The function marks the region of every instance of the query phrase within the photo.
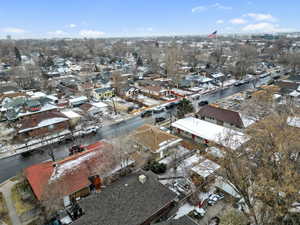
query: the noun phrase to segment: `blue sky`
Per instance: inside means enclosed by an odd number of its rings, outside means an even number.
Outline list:
[[[222,0],[218,1],[204,0],[1,0],[0,11],[0,38],[10,34],[13,38],[40,38],[63,37],[100,37],[133,36],[177,35],[200,34],[207,34],[217,30],[221,33],[257,33],[295,31],[300,31],[299,17],[300,7],[299,0],[287,0],[283,1],[275,0],[252,0],[248,1],[236,0]]]

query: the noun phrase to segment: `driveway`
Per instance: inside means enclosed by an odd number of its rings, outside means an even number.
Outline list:
[[[215,205],[211,206],[208,206],[207,211],[204,217],[200,220],[201,224],[205,225],[208,224],[209,220],[214,217],[216,216],[220,217],[225,209],[226,208],[229,206],[223,201],[218,201]]]

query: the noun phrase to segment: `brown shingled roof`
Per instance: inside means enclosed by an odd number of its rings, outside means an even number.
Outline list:
[[[198,113],[196,114],[200,117],[208,117],[216,119],[214,120],[222,121],[227,123],[232,124],[236,126],[241,128],[245,126],[244,125],[239,113],[237,112],[226,109],[221,108],[212,106],[213,105],[207,105],[203,107],[202,107]]]

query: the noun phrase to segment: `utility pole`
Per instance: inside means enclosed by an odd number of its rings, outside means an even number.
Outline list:
[[[112,99],[113,107],[113,109],[116,116],[117,114],[116,106],[114,101],[114,97],[110,98]]]

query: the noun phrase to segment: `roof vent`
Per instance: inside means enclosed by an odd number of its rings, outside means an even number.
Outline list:
[[[139,177],[138,178],[140,183],[144,184],[145,183],[147,178],[146,177],[145,175],[139,175]]]

